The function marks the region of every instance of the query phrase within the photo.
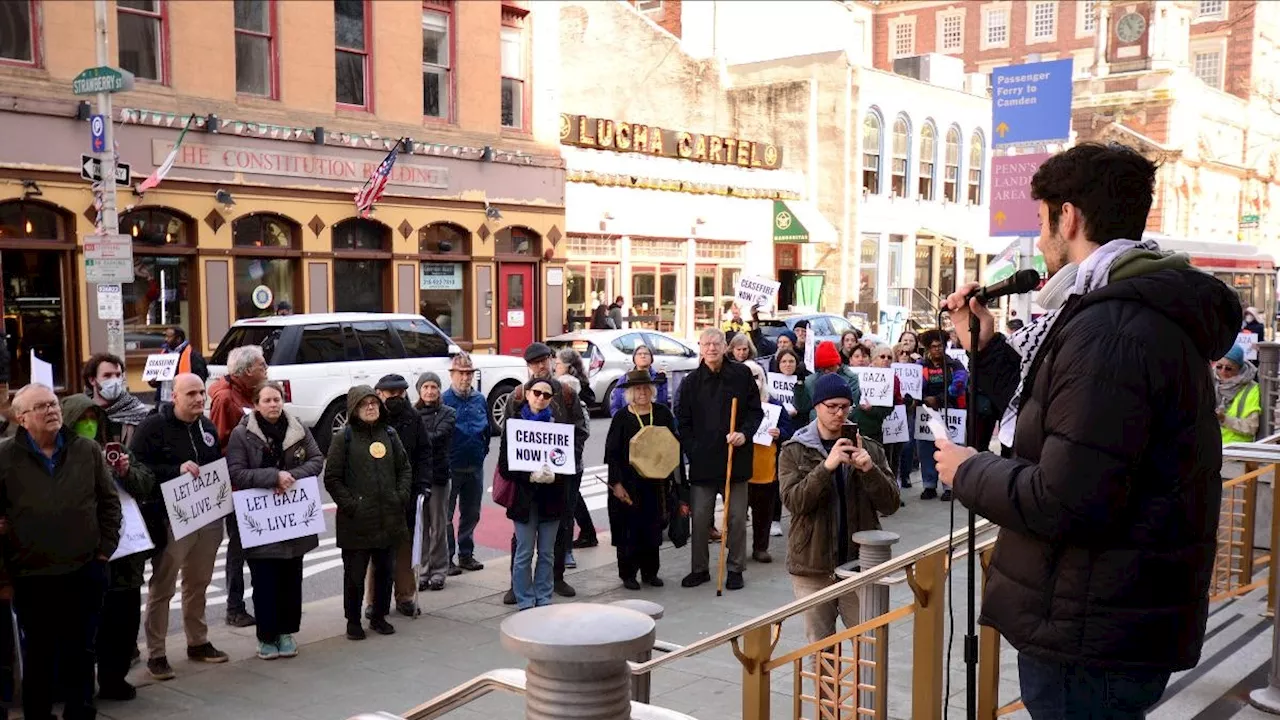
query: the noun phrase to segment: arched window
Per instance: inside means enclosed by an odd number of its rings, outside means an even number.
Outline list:
[[[131,236],[136,249],[138,245],[158,248],[163,248],[167,246],[187,246],[191,244],[189,236],[190,219],[167,210],[149,208],[128,213],[120,218],[120,231]]]
[[[534,257],[538,256],[541,237],[537,233],[527,228],[519,227],[508,227],[498,231],[495,237],[495,255],[520,256]]]
[[[120,215],[120,232],[133,238],[134,282],[122,286],[127,351],[156,351],[163,345],[165,328],[176,325],[182,328],[193,344],[199,345],[194,304],[198,296],[197,287],[195,221],[190,217],[170,209],[149,207]]]
[[[425,226],[419,230],[419,253],[425,255],[451,255],[470,256],[471,233],[464,228],[458,225],[446,222],[438,222]]]
[[[465,261],[470,257],[471,235],[464,227],[445,222],[426,225],[419,230],[420,275],[419,308],[422,315],[433,322],[452,338],[465,332],[465,306],[470,280],[469,264]]]
[[[923,200],[934,200],[934,194],[936,163],[936,129],[932,121],[927,121],[922,128],[920,137],[918,191],[919,198]]]
[[[898,116],[893,124],[892,149],[891,196],[903,198],[907,197],[908,177],[908,168],[910,141],[910,129],[909,124],[905,116]]]
[[[24,201],[0,202],[0,240],[34,239],[39,240],[63,240],[66,236],[66,222],[63,214],[51,206],[36,202]]]
[[[968,184],[968,203],[975,205],[981,204],[982,196],[982,186],[984,167],[985,146],[981,132],[975,131],[971,137],[969,153]]]
[[[383,312],[390,306],[389,287],[389,273],[391,269],[391,229],[387,226],[370,219],[353,218],[336,223],[332,229],[334,303],[334,311]]]
[[[945,157],[944,200],[951,202],[958,202],[959,194],[959,175],[961,135],[958,128],[953,127],[948,130],[945,146]]]
[[[863,150],[863,189],[865,193],[877,195],[880,191],[881,161],[882,151],[882,123],[879,115],[872,111],[867,113],[864,119],[862,138]]]
[[[234,284],[236,318],[270,316],[281,310],[281,303],[286,303],[292,312],[304,312],[301,306],[300,227],[290,219],[273,214],[253,214],[237,218],[232,224],[234,263]]]

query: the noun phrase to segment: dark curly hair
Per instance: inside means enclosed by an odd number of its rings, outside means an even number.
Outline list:
[[[1051,229],[1056,232],[1064,203],[1071,203],[1082,215],[1085,236],[1093,243],[1103,244],[1116,239],[1140,240],[1145,229],[1148,215],[1152,205],[1157,165],[1130,148],[1118,143],[1082,143],[1051,157],[1038,168],[1031,181],[1031,198],[1047,203]]]
[[[926,351],[933,342],[941,342],[945,347],[947,340],[947,335],[937,328],[931,328],[922,332],[918,336],[918,347],[920,351]]]

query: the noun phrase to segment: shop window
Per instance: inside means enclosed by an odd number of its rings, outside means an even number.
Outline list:
[[[450,116],[451,70],[452,3],[445,0],[431,0],[425,4],[422,16],[422,36],[423,40],[422,65],[424,98],[423,113],[426,117],[449,120]]]
[[[419,253],[426,255],[455,255],[463,257],[470,257],[471,235],[465,228],[449,223],[435,223],[424,227],[419,230]]]
[[[390,245],[391,239],[390,228],[376,221],[365,219],[355,218],[340,222],[332,228],[332,247],[335,252],[348,251],[375,251],[390,252]]]
[[[51,207],[39,203],[19,201],[0,203],[0,240],[34,239],[51,240],[62,240],[66,234],[66,225],[63,215]]]
[[[882,125],[879,115],[874,112],[868,112],[864,119],[862,140],[863,144],[863,192],[870,194],[878,194],[880,190],[880,182],[882,147]]]
[[[36,65],[38,61],[37,56],[38,32],[35,20],[37,14],[34,0],[10,0],[6,2],[0,2],[0,62],[24,65]]]
[[[526,228],[513,227],[500,230],[495,237],[495,255],[514,255],[536,257],[539,250],[540,235]]]
[[[164,82],[166,60],[164,56],[166,41],[166,8],[163,0],[117,0],[117,32],[118,54],[120,67],[133,73],[136,78]]]
[[[191,340],[195,340],[191,302],[196,296],[194,222],[188,217],[169,210],[156,208],[136,211],[120,216],[121,232],[133,238],[135,281],[122,286],[126,349],[130,351],[154,351],[162,346],[165,327],[180,326]]]
[[[371,37],[369,30],[370,4],[367,0],[334,0],[336,60],[335,65],[336,91],[336,102],[341,105],[369,108],[371,94],[369,68]]]
[[[969,247],[965,247],[963,251],[964,263],[964,277],[962,283],[975,282],[979,280],[979,269],[978,258],[973,248]]]
[[[982,189],[984,166],[984,145],[982,133],[975,131],[971,138],[969,155],[968,178],[968,192],[967,197],[969,204],[976,205],[980,204],[982,200]]]
[[[462,227],[448,223],[435,223],[419,229],[419,252],[422,257],[419,269],[419,312],[452,338],[465,333],[465,301],[469,264],[462,262],[470,258],[471,237],[469,232]],[[460,262],[438,262],[451,257],[457,257]]]
[[[71,306],[64,279],[71,267],[71,255],[68,250],[74,231],[64,212],[54,206],[21,200],[0,203],[0,264],[4,297],[3,337],[11,360],[11,387],[17,388],[30,382],[30,358],[34,354],[53,366],[54,385],[64,387],[68,376],[67,362],[71,331],[75,324],[74,314],[68,316],[63,310]]]
[[[864,234],[861,240],[859,283],[859,303],[873,303],[877,301],[878,269],[880,236],[875,234]]]
[[[500,94],[502,127],[507,128],[527,130],[526,121],[528,97],[526,91],[528,56],[526,25],[527,16],[522,10],[504,5],[502,12],[504,26],[500,34],[500,56],[501,78]]]
[[[391,231],[389,227],[369,219],[353,218],[336,224],[332,230],[334,256],[333,279],[335,312],[384,312],[387,302],[388,275],[391,263]]]
[[[237,92],[247,94],[275,98],[275,88],[275,54],[274,39],[276,3],[272,0],[234,0],[236,77]]]
[[[923,127],[921,131],[919,156],[918,197],[922,200],[932,200],[934,196],[934,191],[936,160],[936,128],[930,120]]]
[[[720,325],[715,311],[718,304],[716,292],[717,279],[715,266],[699,266],[695,269],[695,308],[694,316],[695,330],[699,330]]]
[[[954,245],[945,245],[940,248],[939,271],[939,285],[937,291],[941,297],[947,297],[955,291],[956,285],[956,250]]]
[[[302,312],[300,305],[301,295],[300,253],[296,250],[301,229],[293,222],[280,216],[257,214],[242,217],[233,222],[233,251],[237,256],[234,262],[234,286],[237,318],[268,316],[274,314],[281,303],[286,302],[293,306],[295,312]]]
[[[953,203],[958,202],[959,194],[959,173],[961,136],[958,128],[953,127],[948,130],[945,146],[945,155],[944,200]]]
[[[893,124],[892,147],[891,196],[902,198],[907,197],[910,136],[909,124],[905,117],[899,116]]]

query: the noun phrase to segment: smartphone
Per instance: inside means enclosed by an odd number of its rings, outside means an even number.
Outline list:
[[[125,452],[122,444],[118,442],[110,442],[105,444],[104,450],[106,462],[110,465],[115,465],[119,463]]]
[[[850,421],[846,421],[842,427],[841,436],[844,438],[849,440],[856,445],[857,443],[859,432],[859,426],[856,422]]]

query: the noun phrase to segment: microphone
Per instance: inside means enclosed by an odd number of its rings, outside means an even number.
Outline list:
[[[984,287],[980,287],[971,292],[969,297],[975,299],[984,304],[1003,296],[1028,293],[1036,289],[1041,281],[1041,277],[1035,269],[1024,269],[1000,281]]]

